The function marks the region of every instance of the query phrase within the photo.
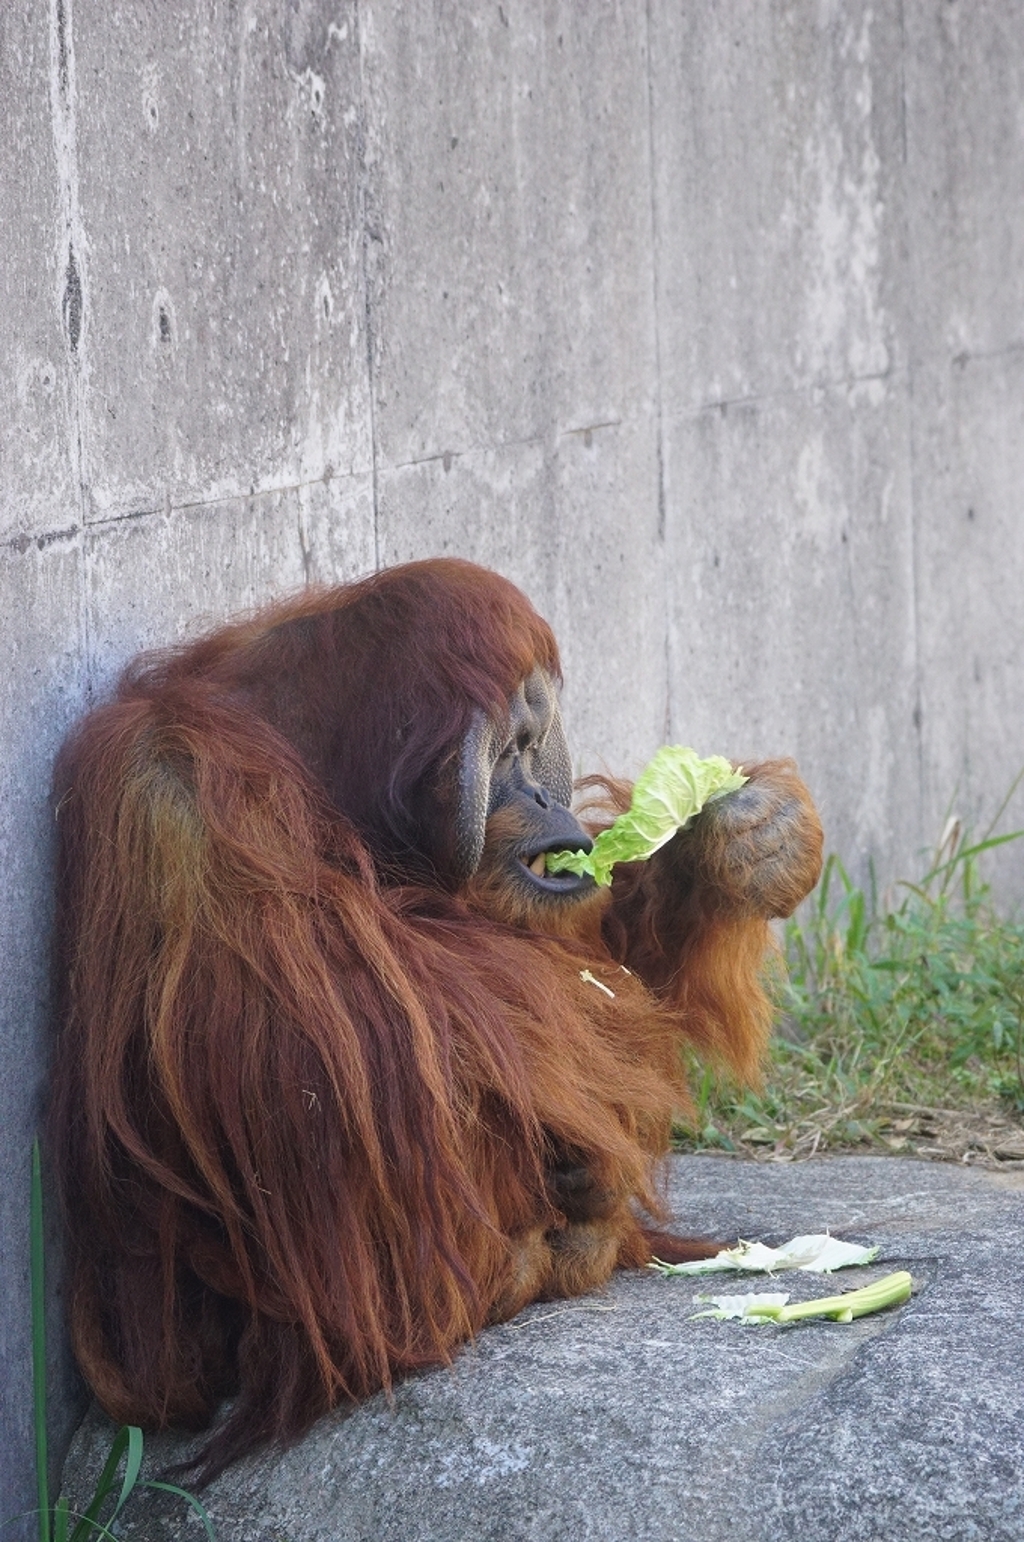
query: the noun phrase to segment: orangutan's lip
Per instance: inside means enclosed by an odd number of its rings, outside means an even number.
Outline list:
[[[575,893],[594,886],[594,880],[588,875],[578,875],[571,872],[547,873],[545,859],[548,852],[580,849],[575,846],[563,843],[554,843],[531,854],[525,853],[518,858],[528,875],[531,882],[548,893],[559,894]]]

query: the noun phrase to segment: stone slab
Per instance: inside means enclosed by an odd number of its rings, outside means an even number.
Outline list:
[[[859,881],[867,881],[867,858],[874,853],[878,882],[921,875],[921,845],[940,834],[921,823],[916,678],[915,558],[911,512],[908,391],[905,379],[899,377],[710,408],[666,422],[666,478],[671,503],[667,542],[671,602],[671,739],[742,760],[793,755],[822,810],[828,848],[838,852]]]
[[[808,385],[884,376],[906,362],[902,343],[904,183],[899,6],[862,1],[783,7],[742,0],[727,10],[657,1],[651,8],[650,45],[660,364],[665,411],[680,412],[718,401],[733,402]]]
[[[909,275],[913,298],[909,344],[915,359],[923,361],[976,353],[989,354],[1024,345],[1024,226],[1018,214],[1024,203],[1024,55],[1020,49],[1021,13],[1001,0],[914,0],[903,6]]]
[[[0,94],[5,124],[0,137],[0,223],[4,249],[0,272],[0,414],[0,540],[38,534],[77,520],[73,373],[68,364],[68,340],[62,306],[68,257],[69,214],[60,173],[66,162],[58,67],[46,6],[0,8]]]
[[[430,455],[486,449],[619,419],[653,397],[655,348],[644,7],[636,2],[588,7],[560,0],[551,6],[523,4],[431,8],[372,4],[361,7],[370,139],[368,205],[373,244],[370,293],[375,332],[375,422],[381,464],[395,468]]]
[[[371,462],[360,164],[361,88],[355,0],[308,0],[296,5],[221,7],[193,0],[169,8],[120,3],[80,10],[73,40],[77,81],[77,198],[90,249],[82,273],[84,316],[81,350],[87,365],[83,412],[84,471],[93,519],[291,487],[328,475],[367,470]]]
[[[735,1542],[807,1542],[808,1538],[864,1542],[1017,1542],[1024,1519],[1024,1400],[1019,1347],[1024,1324],[1015,1259],[1024,1212],[1024,1179],[908,1161],[853,1157],[782,1166],[692,1157],[673,1161],[671,1198],[685,1226],[708,1234],[781,1240],[798,1232],[823,1229],[882,1247],[877,1264],[829,1280],[791,1275],[775,1283],[798,1297],[831,1293],[904,1266],[914,1275],[918,1292],[907,1306],[848,1325],[820,1322],[777,1328],[693,1320],[695,1283],[640,1273],[616,1276],[605,1293],[574,1302],[537,1304],[511,1323],[487,1332],[448,1369],[398,1387],[392,1405],[377,1397],[350,1415],[325,1418],[291,1451],[248,1459],[220,1478],[203,1496],[222,1542],[579,1542]],[[125,1542],[176,1542],[200,1534],[178,1505],[145,1495],[123,1512]],[[76,1439],[65,1477],[73,1492],[96,1465],[110,1429],[94,1414]],[[154,1439],[150,1459],[156,1465],[181,1456],[182,1443]]]
[[[936,360],[919,368],[913,406],[916,490],[915,533],[922,725],[924,805],[934,828],[952,809],[977,834],[982,834],[1024,770],[1024,347],[989,358],[971,355],[954,361]],[[1019,842],[986,859],[1002,893],[1022,898],[1024,863]],[[998,829],[1008,831],[1024,826],[1024,792],[1019,783]]]
[[[371,478],[366,476],[315,482],[306,487],[90,525],[87,535],[87,592],[91,623],[89,649],[93,691],[102,695],[122,666],[141,649],[167,646],[198,635],[222,621],[300,588],[308,581],[339,582],[373,567],[373,522]]]
[[[577,773],[607,769],[619,774],[635,774],[664,739],[667,696],[664,638],[665,564],[658,532],[657,443],[652,423],[627,421],[502,447],[424,459],[415,465],[381,471],[379,481],[381,557],[385,565],[440,553],[458,555],[492,566],[520,585],[554,630],[561,649],[564,676],[563,709]]]

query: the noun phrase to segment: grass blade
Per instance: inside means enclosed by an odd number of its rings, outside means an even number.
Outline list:
[[[124,1426],[123,1431],[126,1435],[127,1454],[125,1471],[120,1494],[110,1518],[112,1522],[117,1516],[136,1485],[142,1462],[144,1447],[143,1437],[141,1429],[135,1426]]]
[[[217,1542],[215,1530],[207,1511],[196,1497],[176,1484],[159,1480],[146,1480],[141,1486],[169,1492],[185,1500],[199,1517],[205,1529],[210,1542]]]
[[[115,1533],[109,1529],[107,1525],[96,1519],[89,1519],[78,1512],[69,1512],[78,1517],[75,1528],[72,1534],[72,1540],[80,1535],[88,1542],[93,1542],[94,1537],[108,1539],[108,1542],[120,1542]],[[58,1542],[55,1537],[54,1542]]]
[[[109,1519],[113,1520],[136,1484],[142,1457],[143,1437],[140,1428],[132,1426],[122,1426],[115,1436],[89,1505],[78,1521],[72,1533],[70,1542],[89,1542],[93,1531],[99,1526],[98,1516],[103,1504],[115,1487],[117,1471],[123,1456],[128,1452],[128,1460],[119,1498]]]
[[[932,868],[920,882],[922,887],[926,887],[938,877],[963,864],[983,853],[1024,837],[1024,830],[1016,830],[997,836],[993,836],[958,851],[947,860]]]
[[[30,1286],[35,1450],[38,1509],[38,1542],[51,1542],[46,1414],[46,1351],[43,1208],[40,1148],[38,1138],[33,1142],[32,1156],[30,1218]]]

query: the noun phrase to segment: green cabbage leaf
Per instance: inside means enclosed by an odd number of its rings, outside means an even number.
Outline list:
[[[645,860],[662,846],[712,799],[743,786],[747,778],[720,755],[702,759],[692,749],[679,746],[666,746],[658,750],[635,782],[631,807],[596,837],[591,853],[558,851],[546,855],[546,868],[549,873],[571,872],[579,876],[590,874],[600,886],[610,886],[613,866],[620,862]]]

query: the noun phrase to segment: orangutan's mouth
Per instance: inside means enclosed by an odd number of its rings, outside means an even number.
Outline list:
[[[548,852],[579,849],[563,842],[552,844],[530,855],[525,853],[519,860],[530,876],[531,882],[550,894],[566,894],[580,892],[594,887],[594,880],[588,875],[577,875],[570,872],[548,873],[546,866],[546,856]]]

